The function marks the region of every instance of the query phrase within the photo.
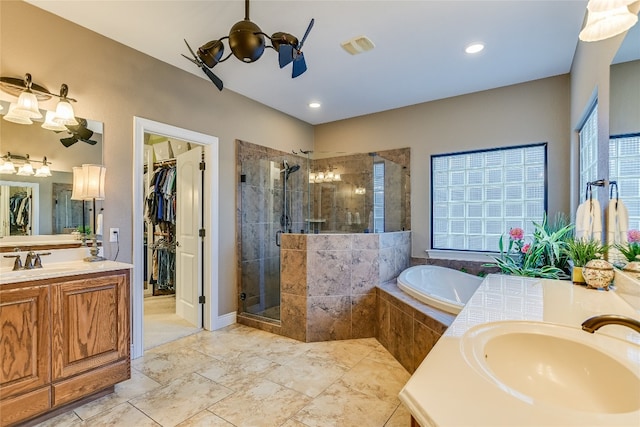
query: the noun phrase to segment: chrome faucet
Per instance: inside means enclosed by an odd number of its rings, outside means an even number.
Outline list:
[[[640,321],[626,316],[611,314],[605,314],[592,317],[586,320],[582,324],[582,329],[587,332],[593,333],[603,326],[613,324],[625,326],[631,328],[640,334]]]

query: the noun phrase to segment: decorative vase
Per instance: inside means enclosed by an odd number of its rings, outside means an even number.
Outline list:
[[[571,270],[571,279],[574,284],[585,284],[585,280],[583,274],[583,267],[573,266]]]
[[[623,269],[623,270],[634,278],[638,280],[640,280],[640,261],[632,261],[627,263]]]
[[[582,272],[588,288],[608,290],[609,286],[615,275],[613,267],[609,262],[599,259],[589,260],[584,267]]]

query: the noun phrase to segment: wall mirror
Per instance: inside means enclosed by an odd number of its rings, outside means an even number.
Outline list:
[[[640,25],[635,25],[627,33],[610,67],[610,89],[609,132],[610,136],[609,147],[609,179],[617,182],[619,197],[624,203],[628,211],[629,219],[628,229],[640,229],[640,77]]]
[[[102,164],[103,142],[103,123],[92,119],[86,119],[86,130],[79,135],[68,132],[57,132],[41,128],[42,121],[33,120],[33,124],[29,125],[17,124],[0,118],[0,157],[6,157],[10,152],[17,170],[23,163],[27,154],[34,170],[40,167],[45,157],[51,172],[49,177],[25,176],[4,173],[0,175],[0,236],[19,236],[68,234],[83,224],[83,213],[88,226],[88,215],[89,204],[71,200],[72,180],[72,167],[87,163]],[[0,117],[9,111],[9,102],[0,99],[1,110]],[[25,211],[27,205],[21,201],[24,196],[31,196],[29,210]],[[41,110],[44,118],[47,111]],[[86,142],[79,138],[86,139],[91,142]]]

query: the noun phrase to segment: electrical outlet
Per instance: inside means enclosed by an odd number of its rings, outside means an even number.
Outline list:
[[[109,237],[110,235],[110,242],[118,242],[119,240],[119,228],[110,228]]]

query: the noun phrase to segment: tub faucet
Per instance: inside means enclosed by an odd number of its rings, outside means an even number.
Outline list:
[[[601,327],[610,324],[615,324],[628,327],[639,333],[640,333],[640,321],[634,319],[626,316],[611,314],[605,314],[592,317],[586,320],[582,324],[582,329],[587,332],[593,333]]]

